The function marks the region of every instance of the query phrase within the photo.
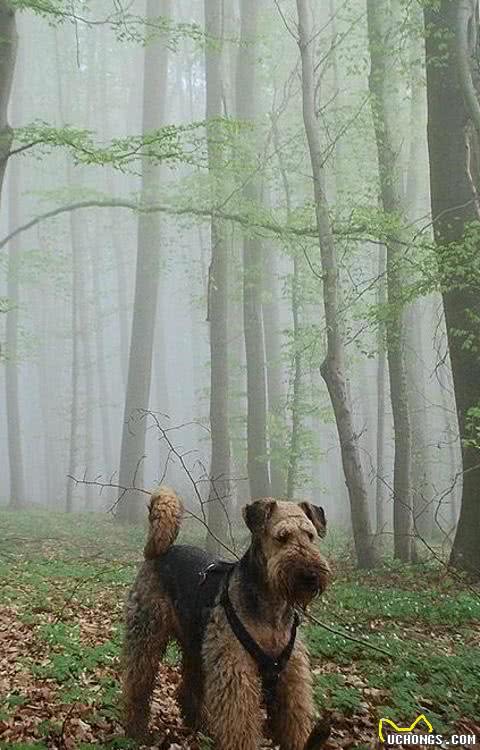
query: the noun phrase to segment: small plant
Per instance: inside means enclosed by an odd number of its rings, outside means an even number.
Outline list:
[[[345,678],[341,675],[336,673],[317,676],[315,681],[314,692],[315,700],[320,709],[336,710],[349,715],[353,714],[359,707],[362,699],[362,693],[356,688],[345,685]]]

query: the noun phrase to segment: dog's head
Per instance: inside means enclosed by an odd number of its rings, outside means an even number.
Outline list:
[[[304,607],[316,596],[324,591],[327,585],[330,572],[329,564],[318,549],[318,537],[324,537],[326,532],[326,520],[323,508],[306,502],[295,503],[266,498],[253,501],[244,507],[243,514],[244,520],[252,535],[252,545],[261,561],[268,585],[288,601]]]

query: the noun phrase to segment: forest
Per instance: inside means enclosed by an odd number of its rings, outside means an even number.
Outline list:
[[[241,509],[254,498],[274,498],[323,507],[328,530],[319,547],[333,571],[328,588],[303,614],[300,630],[309,652],[316,712],[330,725],[325,750],[383,748],[382,721],[408,728],[421,715],[443,747],[480,747],[480,2],[468,0],[0,0],[0,750],[82,750],[138,747],[123,731],[120,694],[124,602],[143,554],[150,492],[160,484],[175,488],[186,507],[181,539],[226,560],[238,559],[250,542]],[[171,643],[160,667],[152,703],[152,725],[159,734],[149,747],[202,750],[213,746],[208,734],[187,727],[176,703],[181,657]]]

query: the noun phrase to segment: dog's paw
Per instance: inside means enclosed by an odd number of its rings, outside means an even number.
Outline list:
[[[330,736],[331,728],[330,720],[327,718],[319,718],[316,722],[312,729],[309,737],[304,747],[304,750],[321,750]]]

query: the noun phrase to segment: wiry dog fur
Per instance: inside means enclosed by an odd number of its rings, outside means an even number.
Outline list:
[[[201,728],[215,740],[217,750],[258,750],[264,732],[284,750],[303,750],[310,736],[308,747],[313,747],[314,710],[310,669],[306,651],[298,635],[291,655],[278,680],[274,702],[268,705],[267,721],[261,675],[256,662],[233,633],[219,598],[229,575],[228,592],[235,611],[247,630],[264,652],[277,657],[288,644],[292,630],[293,608],[306,606],[327,585],[329,567],[315,544],[327,529],[323,510],[308,503],[297,504],[268,498],[255,500],[244,508],[243,517],[251,533],[250,546],[240,561],[230,566],[220,564],[200,583],[205,570],[216,558],[199,548],[173,544],[180,527],[183,505],[172,490],[161,488],[153,494],[150,506],[150,525],[145,558],[127,602],[123,689],[126,731],[131,737],[144,738],[148,726],[150,702],[159,661],[170,639],[176,639],[182,651],[182,682],[178,697],[186,723],[193,728]]]

